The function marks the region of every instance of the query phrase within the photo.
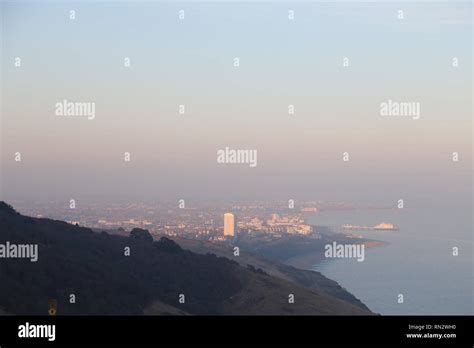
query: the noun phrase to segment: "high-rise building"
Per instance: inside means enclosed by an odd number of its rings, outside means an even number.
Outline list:
[[[234,214],[230,213],[225,213],[224,216],[224,236],[234,236],[237,231],[237,225],[236,220]]]

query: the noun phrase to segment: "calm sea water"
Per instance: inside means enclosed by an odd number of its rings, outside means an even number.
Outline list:
[[[365,261],[359,262],[353,259],[332,259],[313,266],[313,269],[336,281],[366,304],[372,311],[382,314],[425,314],[429,315],[440,314],[474,314],[474,306],[473,245],[471,212],[467,211],[418,209],[420,210],[385,210],[321,212],[307,219],[311,224],[328,226],[340,231],[343,224],[364,225],[372,226],[382,222],[394,223],[401,230],[388,232],[376,231],[351,231],[369,238],[387,242],[385,246],[365,249]],[[404,303],[400,304],[396,301],[399,293],[404,295]],[[453,247],[459,247],[459,256],[453,256]]]

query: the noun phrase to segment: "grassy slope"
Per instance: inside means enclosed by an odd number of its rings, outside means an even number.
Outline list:
[[[369,310],[362,302],[343,288],[336,282],[323,276],[321,273],[313,271],[303,270],[261,257],[254,254],[243,252],[237,257],[234,256],[232,247],[208,242],[190,240],[176,239],[177,242],[184,248],[197,253],[213,253],[219,256],[231,258],[243,266],[252,265],[256,268],[258,268],[275,277],[298,284],[302,286],[318,292],[322,292],[326,294],[348,302],[365,310]]]

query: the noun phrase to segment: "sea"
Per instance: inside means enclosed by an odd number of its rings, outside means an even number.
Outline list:
[[[326,259],[312,266],[311,269],[318,271],[337,282],[358,298],[374,312],[387,315],[474,315],[474,285],[473,266],[474,262],[471,211],[466,211],[443,209],[439,211],[421,208],[411,209],[347,210],[320,212],[306,219],[309,224],[327,226],[335,231],[342,232],[342,225],[347,224],[362,226],[373,226],[383,222],[395,224],[399,231],[347,231],[367,238],[386,242],[382,247],[365,248],[365,260],[359,263],[354,259]],[[454,255],[454,248],[458,249],[458,256]]]

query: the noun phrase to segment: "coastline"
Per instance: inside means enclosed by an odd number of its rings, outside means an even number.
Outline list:
[[[320,250],[322,251],[318,251],[292,257],[284,261],[284,264],[297,268],[305,270],[313,270],[313,267],[322,261],[327,259],[324,254],[324,251]],[[366,240],[362,243],[367,249],[384,246],[390,244],[387,242],[376,240]]]

